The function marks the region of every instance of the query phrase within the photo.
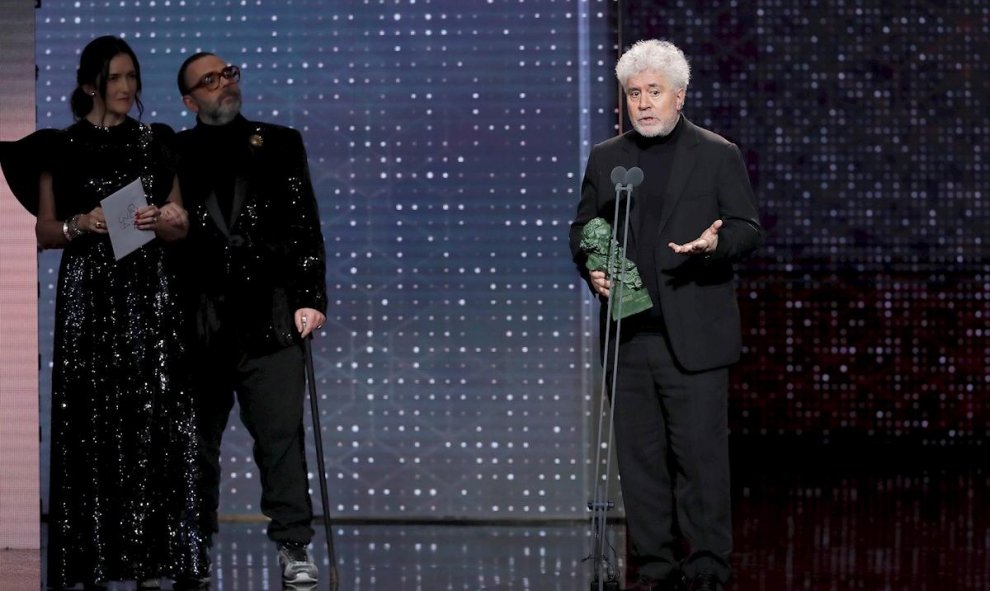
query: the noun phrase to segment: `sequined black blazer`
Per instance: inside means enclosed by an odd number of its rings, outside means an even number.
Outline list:
[[[209,345],[221,338],[249,353],[265,353],[287,346],[299,340],[293,321],[294,310],[305,307],[326,311],[325,254],[317,204],[309,176],[307,158],[301,135],[291,128],[237,118],[236,146],[223,159],[216,157],[216,143],[207,142],[208,129],[202,124],[176,135],[180,187],[190,219],[190,231],[185,243],[184,286],[199,343]],[[236,171],[229,224],[221,212],[211,180],[218,174],[219,160]]]

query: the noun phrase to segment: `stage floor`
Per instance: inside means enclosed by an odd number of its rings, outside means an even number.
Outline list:
[[[895,462],[876,457],[844,461],[813,454],[782,462],[778,454],[770,454],[765,465],[756,455],[734,469],[735,576],[729,591],[990,590],[990,480],[984,459],[946,461],[903,456]],[[334,528],[341,591],[510,591],[583,591],[590,588],[589,565],[582,561],[590,549],[590,531],[586,522],[492,524],[474,523],[430,524],[341,522]],[[273,545],[264,538],[264,523],[226,522],[215,541],[212,591],[256,591],[281,588]],[[31,577],[7,567],[31,570],[34,555],[6,552],[0,589],[36,589]],[[618,552],[620,573],[624,567],[625,543],[623,526],[611,526],[610,539]],[[328,571],[321,526],[313,550],[323,574]],[[111,585],[112,590],[134,589],[134,582]]]

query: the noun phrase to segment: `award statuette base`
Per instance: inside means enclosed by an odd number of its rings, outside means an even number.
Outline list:
[[[644,311],[651,309],[653,305],[650,295],[646,289],[633,289],[625,288],[622,293],[621,299],[621,303],[612,306],[611,315],[613,321],[618,321],[620,317],[625,318]]]

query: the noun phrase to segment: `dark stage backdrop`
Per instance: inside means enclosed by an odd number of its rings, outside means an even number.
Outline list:
[[[614,77],[616,3],[603,1],[250,2],[160,0],[156,2],[44,2],[38,12],[38,127],[64,127],[79,49],[96,34],[125,35],[143,61],[146,119],[190,127],[173,82],[180,61],[197,50],[215,50],[242,66],[246,115],[299,128],[307,143],[327,241],[331,306],[325,333],[316,341],[318,377],[334,510],[353,517],[510,518],[582,517],[588,490],[595,389],[593,307],[569,264],[566,237],[588,148],[617,131]],[[747,349],[732,397],[734,434],[759,437],[802,436],[825,441],[844,435],[884,440],[981,445],[987,430],[988,213],[985,132],[987,2],[911,3],[883,10],[864,0],[814,9],[795,2],[689,3],[623,1],[621,44],[646,36],[666,36],[686,49],[695,71],[685,111],[689,118],[740,143],[748,162],[768,231],[767,248],[740,269]],[[257,514],[258,486],[248,437],[234,417],[226,445],[225,513]],[[58,253],[45,253],[41,260],[42,402],[46,412],[53,290]]]
[[[746,353],[734,376],[731,426],[737,436],[809,436],[821,442],[861,441],[937,447],[954,446],[985,448],[990,417],[990,221],[987,102],[990,91],[990,4],[986,0],[883,3],[859,0],[836,4],[780,1],[710,3],[656,0],[622,0],[622,40],[626,45],[639,38],[666,37],[683,47],[692,64],[693,78],[685,109],[688,118],[737,142],[744,152],[768,230],[766,247],[740,270]]]

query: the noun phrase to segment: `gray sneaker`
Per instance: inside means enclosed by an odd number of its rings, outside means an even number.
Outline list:
[[[282,579],[284,583],[292,585],[317,583],[318,570],[306,544],[283,542],[278,545],[277,555],[279,564],[282,570]]]

